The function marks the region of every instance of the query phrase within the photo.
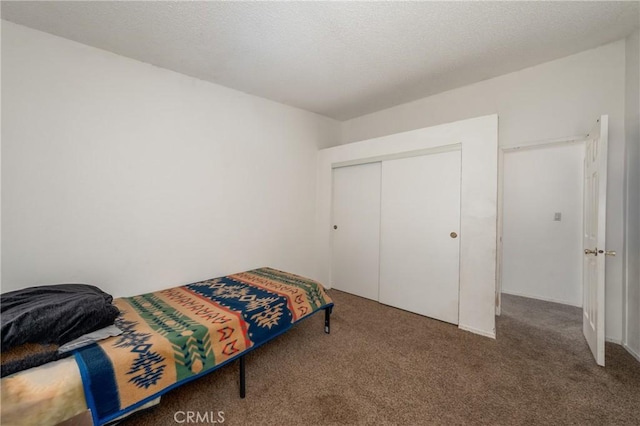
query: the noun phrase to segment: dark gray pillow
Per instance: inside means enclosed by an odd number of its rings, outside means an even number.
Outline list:
[[[61,345],[88,333],[113,324],[119,313],[118,309],[112,304],[113,297],[94,286],[83,284],[60,284],[56,285],[33,287],[6,293],[0,296],[1,334],[3,350],[7,350],[25,343],[54,344]]]

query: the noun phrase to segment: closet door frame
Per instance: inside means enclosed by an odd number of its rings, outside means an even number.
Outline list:
[[[461,143],[455,143],[436,147],[409,151],[385,155],[370,157],[354,160],[332,163],[331,168],[334,169],[348,166],[371,163],[397,159],[408,158],[454,151],[461,151],[462,147]]]
[[[331,217],[332,227],[336,226],[334,215],[334,195],[333,172],[335,169],[366,164],[380,163],[380,172],[382,169],[382,163],[385,161],[424,156],[450,152],[459,152],[462,156],[462,146],[460,143],[445,145],[432,148],[423,149],[403,152],[379,156],[365,158],[349,161],[332,163],[332,180]],[[378,261],[375,266],[378,279],[376,280],[377,288],[377,297],[372,300],[380,301],[379,293],[380,277],[380,257],[381,247],[380,234],[378,231]],[[331,267],[333,272],[335,265],[333,264],[335,257],[335,242],[334,244],[335,233],[332,232],[331,245]],[[372,298],[370,294],[356,292],[352,293],[367,298]],[[380,218],[381,211],[378,211],[378,218]],[[336,278],[332,276],[332,284]],[[340,290],[339,286],[335,288]],[[380,186],[381,191],[381,182],[379,182]],[[458,234],[460,228],[458,226]],[[463,167],[461,162],[460,167]]]
[[[331,196],[332,168],[339,165],[363,163],[397,157],[397,153],[412,153],[416,155],[441,150],[456,144],[461,145],[462,158],[460,235],[465,237],[460,240],[459,323],[457,328],[490,338],[496,338],[495,316],[496,266],[498,163],[498,114],[484,116],[394,133],[394,127],[389,128],[386,135],[366,139],[366,133],[361,140],[322,149],[317,153],[317,181],[315,241],[316,251],[316,273],[313,277],[331,286],[331,211],[332,207]],[[355,139],[347,134],[345,140],[349,141]]]

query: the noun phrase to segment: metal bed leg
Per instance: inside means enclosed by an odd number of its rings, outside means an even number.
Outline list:
[[[240,397],[244,399],[246,394],[245,373],[245,357],[244,355],[239,358],[240,366]]]
[[[327,307],[329,308],[325,308],[325,325],[324,330],[326,334],[330,334],[330,318],[332,311],[332,307]]]

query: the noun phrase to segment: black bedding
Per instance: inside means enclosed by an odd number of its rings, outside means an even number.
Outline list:
[[[33,287],[6,293],[0,296],[1,338],[3,357],[1,376],[12,374],[16,368],[23,369],[33,367],[60,357],[56,352],[57,347],[90,332],[113,324],[119,313],[118,309],[112,304],[112,296],[91,285],[79,284],[61,284],[48,286]],[[11,362],[3,355],[17,352],[26,353],[27,359],[21,359],[19,363]]]

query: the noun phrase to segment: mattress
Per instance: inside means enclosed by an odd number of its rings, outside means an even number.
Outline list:
[[[23,371],[4,378],[0,382],[0,418],[3,426],[30,426],[37,425],[41,426],[56,425],[64,421],[80,415],[88,410],[81,377],[77,363],[72,356],[58,361],[51,362],[41,366]],[[123,415],[125,417],[137,411],[144,410],[160,403],[160,396]]]
[[[79,369],[73,357],[56,361],[3,378],[0,382],[1,394],[1,418],[3,426],[28,425],[54,425],[83,412],[87,410],[87,406]]]
[[[304,277],[270,268],[262,268],[137,296],[115,299],[114,303],[121,312],[115,322],[123,333],[77,351],[70,357],[11,375],[1,379],[1,417],[3,425],[55,425],[90,409],[95,424],[105,424],[158,403],[161,395],[184,383],[195,379],[224,365],[289,330],[293,325],[320,310],[332,307],[333,303],[320,284]]]
[[[319,283],[297,275],[269,268],[262,268],[137,296],[117,299],[113,302],[121,312],[115,323],[124,333],[76,352],[75,357],[82,376],[87,403],[92,412],[95,424],[104,424],[144,404],[170,390],[224,365],[289,330],[294,324],[320,310],[332,307],[333,303]]]

